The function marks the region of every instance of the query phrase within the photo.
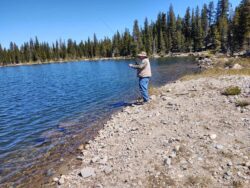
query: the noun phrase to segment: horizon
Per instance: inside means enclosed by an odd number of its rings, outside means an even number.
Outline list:
[[[204,3],[208,4],[211,0],[197,0],[189,2],[183,2],[179,0],[175,1],[169,0],[161,0],[157,3],[152,0],[145,1],[141,0],[134,2],[130,0],[123,4],[120,2],[109,0],[103,2],[99,2],[96,0],[89,2],[77,0],[70,2],[55,0],[51,2],[48,0],[41,1],[34,3],[30,0],[25,0],[21,1],[15,0],[2,0],[0,3],[0,11],[2,14],[2,28],[0,31],[0,43],[3,48],[9,48],[10,42],[14,42],[19,46],[28,41],[37,37],[40,42],[48,42],[50,45],[60,39],[64,41],[71,39],[77,42],[88,40],[88,37],[93,38],[94,32],[99,40],[105,37],[111,38],[117,31],[123,32],[127,27],[131,33],[134,21],[134,20],[138,20],[140,26],[142,26],[146,16],[150,22],[155,21],[159,12],[163,12],[167,13],[170,5],[172,3],[175,12],[175,16],[179,15],[183,17],[187,8],[187,7],[194,8],[197,6],[201,9]],[[233,10],[240,4],[241,0],[228,0],[232,5]],[[218,0],[214,0],[214,5],[216,9]],[[121,11],[121,6],[126,10],[127,11]],[[86,6],[95,8],[85,8]],[[8,12],[12,9],[11,14]],[[142,6],[144,10],[140,10]]]

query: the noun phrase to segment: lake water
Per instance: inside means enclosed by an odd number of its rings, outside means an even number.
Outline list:
[[[72,141],[79,133],[83,134],[87,137],[92,125],[102,120],[116,110],[121,108],[125,104],[135,99],[139,96],[138,87],[138,80],[136,77],[136,71],[128,67],[132,60],[108,60],[104,61],[79,62],[69,63],[60,63],[40,65],[9,67],[0,68],[0,184],[8,181],[11,177],[22,177],[21,171],[26,177],[30,174],[24,174],[23,169],[37,165],[41,158],[45,160],[47,153],[62,145],[65,145],[67,139]],[[192,58],[167,58],[163,59],[151,60],[151,63],[153,76],[151,80],[151,85],[156,86],[160,86],[181,76],[196,71],[197,67]],[[58,160],[63,153],[57,154],[54,160]],[[69,146],[66,150],[70,151]]]

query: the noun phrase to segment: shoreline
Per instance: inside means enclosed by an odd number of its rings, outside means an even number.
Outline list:
[[[96,61],[115,60],[121,60],[134,59],[134,57],[128,56],[122,56],[118,57],[102,57],[88,58],[84,58],[61,60],[54,60],[43,62],[31,62],[15,64],[0,65],[0,68],[5,67],[27,66],[32,65],[42,65],[58,63],[76,62],[87,61]],[[163,56],[161,56],[157,54],[149,56],[149,58],[157,59],[159,58],[178,57],[200,57],[207,56],[217,58],[224,56],[226,57],[226,54],[218,54],[220,55],[211,54],[207,51],[202,51],[204,52],[196,52],[178,53],[170,53]],[[231,58],[233,58],[233,56],[228,57]]]
[[[132,57],[112,57],[108,58],[84,58],[76,59],[60,60],[51,61],[41,62],[32,62],[16,64],[0,65],[0,68],[9,67],[23,66],[36,65],[44,65],[49,64],[64,63],[68,63],[66,62],[71,63],[76,62],[93,61],[97,61],[114,60],[123,60],[132,59]]]
[[[53,178],[48,187],[59,185],[63,187],[149,187],[156,185],[163,186],[219,186],[239,184],[246,187],[250,182],[247,172],[250,167],[250,153],[247,149],[250,140],[240,138],[248,137],[250,106],[240,108],[235,106],[236,102],[242,98],[250,99],[250,90],[248,86],[250,82],[250,76],[221,76],[217,78],[201,78],[185,81],[177,80],[158,89],[158,94],[152,96],[152,101],[148,104],[141,106],[126,107],[119,113],[112,115],[111,119],[104,124],[104,128],[99,131],[98,135],[85,146],[80,148],[82,153],[75,157],[82,163],[69,172]],[[237,85],[243,90],[241,95],[228,97],[221,95],[221,91],[231,85]]]

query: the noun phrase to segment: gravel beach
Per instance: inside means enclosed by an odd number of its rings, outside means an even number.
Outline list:
[[[113,115],[100,131],[98,136],[87,144],[79,147],[80,153],[76,157],[82,164],[73,168],[74,170],[53,179],[51,186],[66,187],[100,187],[169,187],[250,187],[250,105],[243,107],[236,106],[241,101],[250,102],[250,76],[223,76],[215,78],[202,78],[185,81],[178,81],[166,85],[158,89],[156,94],[151,96],[152,100],[148,104],[125,107],[122,112]],[[221,94],[228,86],[238,86],[241,90],[241,95],[227,96]]]

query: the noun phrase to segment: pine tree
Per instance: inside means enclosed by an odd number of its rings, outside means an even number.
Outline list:
[[[214,25],[211,30],[212,34],[211,33],[212,42],[213,50],[214,48],[215,52],[218,52],[220,50],[221,44],[220,39],[220,35],[218,30],[216,26]]]
[[[215,20],[214,15],[215,17],[214,3],[212,0],[209,4],[208,9],[208,23],[209,27],[214,24],[214,18]]]
[[[95,33],[94,32],[93,41],[93,56],[95,57],[99,57],[99,49],[98,44],[99,46],[97,38]]]
[[[186,11],[186,12],[183,23],[183,33],[185,37],[184,51],[186,52],[190,52],[192,48],[192,35],[191,37],[192,32],[191,19],[190,12],[190,8],[188,7]]]
[[[228,20],[229,4],[228,0],[219,0],[218,2],[217,11],[217,15],[216,20],[217,18],[217,24],[220,35],[221,47],[222,52],[227,52],[228,43],[227,39],[228,33]]]
[[[164,13],[162,13],[161,16],[162,17],[161,20],[161,27],[163,39],[164,40],[165,52],[163,53],[168,53],[170,51],[169,42],[168,37],[169,39],[168,35],[168,31],[167,20],[167,15]]]
[[[201,15],[201,19],[202,33],[202,37],[203,45],[205,48],[206,50],[207,46],[207,40],[209,27],[208,18],[208,13],[207,15],[208,9],[206,4],[204,4]]]
[[[157,52],[161,55],[165,55],[166,49],[164,37],[162,29],[162,13],[159,13],[158,16],[156,25],[157,29],[157,45],[158,43],[157,50],[158,48]]]
[[[141,51],[143,47],[142,46],[142,40],[140,31],[139,27],[138,20],[136,20],[134,21],[133,32],[133,54],[134,56],[140,52],[138,51]]]
[[[242,40],[242,46],[243,50],[247,50],[249,53],[250,49],[250,1],[248,0],[242,0],[241,4],[240,5],[240,25],[242,28],[241,36]]]
[[[145,47],[146,51],[148,54],[152,54],[152,34],[148,23],[148,19],[146,17],[144,24],[144,29],[145,43]]]
[[[179,52],[183,51],[184,45],[184,40],[185,42],[184,36],[182,32],[183,28],[182,21],[181,17],[179,15],[177,16],[176,27],[177,43],[177,51]]]
[[[172,4],[171,3],[169,10],[169,32],[171,40],[171,45],[170,43],[171,51],[174,52],[178,51],[177,39],[176,32],[176,19],[173,8]]]
[[[196,25],[195,40],[195,49],[196,51],[200,51],[204,48],[203,43],[203,29],[201,24],[201,20],[199,8],[197,5],[195,16],[196,20]]]

